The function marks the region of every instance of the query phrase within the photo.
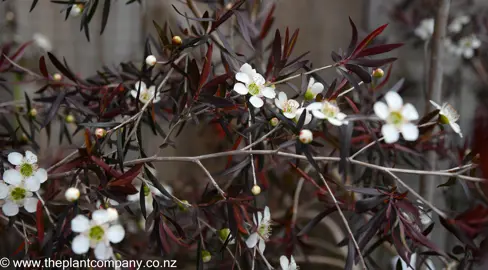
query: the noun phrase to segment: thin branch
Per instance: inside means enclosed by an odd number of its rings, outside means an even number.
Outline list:
[[[201,161],[197,159],[198,160],[193,160],[193,162],[200,166],[212,183],[217,190],[221,195],[221,196],[225,198],[226,196],[225,192],[221,189],[215,180],[210,173],[206,168],[201,162]]]

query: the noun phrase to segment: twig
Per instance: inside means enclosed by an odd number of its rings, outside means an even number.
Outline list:
[[[255,169],[254,158],[253,154],[250,154],[251,170],[252,168],[253,184],[256,185],[257,185],[257,181]],[[251,146],[251,147],[248,148],[252,151],[252,133],[251,130],[248,135],[248,139],[249,143]],[[251,113],[250,108],[249,109],[249,114],[248,125],[250,128],[252,124]]]
[[[225,198],[226,194],[225,193],[219,186],[215,180],[210,173],[201,162],[201,161],[197,159],[198,160],[193,160],[196,164],[200,166],[212,183],[217,190],[221,195],[221,196]]]
[[[329,65],[317,68],[309,71],[294,75],[278,81],[269,83],[267,84],[271,84],[274,85],[286,82],[299,77],[310,74],[336,66],[336,64],[331,64],[333,65]]]
[[[46,205],[44,201],[38,192],[35,192],[35,193],[37,196],[39,200],[43,206],[44,210],[45,210],[49,220],[51,223],[51,224],[55,225],[55,224],[52,218],[51,214]]]
[[[377,140],[373,141],[359,150],[357,152],[350,156],[350,159],[353,159],[361,153],[378,142],[382,141],[384,138],[382,137]]]
[[[240,150],[248,150],[248,149],[252,150],[252,147],[258,144],[263,141],[267,138],[272,134],[278,130],[278,129],[282,126],[278,125],[275,127],[270,131],[261,137],[257,140],[243,148]]]
[[[349,235],[350,239],[353,243],[358,253],[358,254],[362,268],[365,270],[367,269],[365,262],[358,244],[350,227],[346,218],[343,213],[341,207],[340,209],[339,203],[335,197],[332,190],[325,179],[322,174],[318,169],[317,172],[319,176],[323,182],[328,192],[331,197],[338,212],[338,213],[342,220],[344,224]]]

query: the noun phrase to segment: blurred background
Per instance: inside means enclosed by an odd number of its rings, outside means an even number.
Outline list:
[[[422,20],[434,17],[436,0],[280,0],[274,1],[262,0],[269,3],[276,2],[276,19],[273,27],[283,31],[287,26],[292,30],[300,28],[299,40],[294,51],[297,55],[307,51],[312,52],[307,56],[315,68],[333,63],[329,53],[348,46],[351,33],[348,17],[352,18],[360,30],[360,38],[384,23],[391,24],[382,36],[388,43],[405,42],[405,46],[393,54],[400,59],[393,66],[390,85],[404,77],[409,88],[401,94],[406,100],[415,104],[421,115],[425,107],[426,62],[425,41],[417,35],[415,30],[421,25]],[[20,43],[32,39],[35,34],[41,34],[48,39],[55,55],[65,57],[72,69],[82,77],[93,75],[103,65],[114,67],[125,61],[143,62],[144,43],[146,35],[155,33],[152,21],[157,21],[161,26],[167,21],[174,30],[179,25],[187,22],[175,12],[171,5],[175,5],[181,11],[190,11],[178,0],[142,0],[140,4],[125,5],[125,1],[114,1],[104,35],[99,35],[100,30],[101,12],[97,12],[90,26],[91,38],[89,43],[80,29],[80,18],[68,18],[65,22],[65,14],[60,6],[44,0],[30,13],[31,0],[8,0],[0,3],[0,16],[2,28],[0,35],[1,41],[14,40]],[[466,139],[470,141],[475,111],[486,88],[488,79],[484,72],[486,53],[480,49],[471,59],[446,53],[445,66],[444,100],[435,102],[450,101],[461,115],[459,122]],[[176,141],[176,150],[168,149],[165,155],[195,155],[229,149],[215,138],[218,131],[210,126],[187,126],[182,134]],[[330,235],[330,244],[323,244],[324,256],[311,255],[308,259],[297,255],[297,261],[310,260],[317,264],[330,265],[340,269],[347,250],[335,248],[334,244],[343,238],[343,225],[332,217],[325,218],[318,236]],[[484,0],[460,1],[452,0],[450,21],[462,15],[470,16],[477,23],[473,30],[481,41],[481,48],[487,48],[486,24],[483,20],[488,1]],[[190,169],[188,164],[163,163],[157,170],[164,176],[162,180],[180,194],[192,194],[187,179],[197,178],[202,171]],[[68,152],[81,143],[75,139],[74,145],[59,145],[44,143],[40,158]],[[457,192],[446,196],[440,188],[434,204],[442,208],[454,208],[448,202],[458,198]],[[447,238],[441,228],[432,236],[441,247],[452,247],[456,240]],[[404,180],[417,189],[420,180],[417,176],[400,175]],[[395,254],[391,252],[381,254],[378,258],[385,266]],[[319,73],[328,80],[337,76],[333,70]],[[312,207],[302,216],[308,220],[317,213]],[[206,165],[212,170],[219,170],[221,163],[214,161]],[[452,146],[462,146],[464,141],[453,136]],[[159,145],[159,141],[145,140],[146,146]],[[37,90],[35,85],[26,85],[25,91]],[[25,63],[36,67],[38,58],[33,57],[32,63]],[[9,96],[2,94],[0,101],[11,100]],[[435,179],[441,184],[446,179]],[[205,10],[205,5],[200,5],[200,10]],[[275,205],[277,217],[279,206]]]

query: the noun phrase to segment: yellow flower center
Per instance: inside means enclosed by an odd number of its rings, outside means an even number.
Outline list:
[[[248,86],[249,92],[252,95],[256,95],[260,93],[260,88],[256,83],[252,83]]]
[[[399,112],[391,112],[388,118],[388,122],[392,124],[397,126],[403,123],[404,121],[402,114]]]
[[[92,240],[99,241],[103,238],[104,234],[104,229],[100,226],[95,226],[91,228],[89,232],[89,236]]]
[[[20,172],[24,177],[28,177],[32,175],[34,171],[34,169],[32,165],[27,163],[22,163],[20,166]]]
[[[12,189],[10,194],[12,199],[15,201],[23,200],[26,196],[26,190],[20,187],[15,187],[17,188]]]

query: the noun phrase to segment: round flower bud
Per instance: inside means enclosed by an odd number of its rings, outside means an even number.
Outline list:
[[[219,238],[223,241],[226,241],[229,236],[231,232],[229,228],[224,228],[218,231]]]
[[[23,133],[20,138],[20,141],[23,142],[27,142],[29,139],[25,133]]]
[[[32,108],[29,112],[29,116],[34,117],[36,117],[38,112],[37,111],[35,108]]]
[[[450,122],[448,118],[449,117],[447,117],[444,115],[443,114],[439,114],[439,118],[438,119],[439,123],[444,124],[449,124]]]
[[[172,44],[178,46],[182,44],[182,40],[180,36],[173,36],[172,40]]]
[[[260,186],[256,185],[254,185],[251,190],[252,194],[256,196],[260,194],[261,193],[261,189]]]
[[[67,201],[72,202],[77,201],[80,196],[80,190],[78,188],[74,187],[69,187],[65,192],[65,197]]]
[[[150,66],[154,66],[157,62],[157,60],[155,56],[154,55],[151,55],[147,56],[145,60],[146,64]]]
[[[84,7],[84,5],[82,4],[77,4],[73,5],[70,11],[70,16],[75,17],[79,16],[83,11]]]
[[[58,73],[54,73],[56,74],[53,74],[53,80],[56,81],[61,81],[62,79],[62,75]]]
[[[118,211],[114,208],[111,207],[106,209],[108,217],[107,215],[107,217],[109,221],[114,221],[118,219]]]
[[[210,252],[206,250],[202,250],[201,252],[202,260],[205,264],[206,263],[210,261],[212,257]]]
[[[307,144],[311,143],[313,140],[313,134],[310,130],[306,129],[304,129],[300,131],[299,135],[299,139],[302,143]]]
[[[275,127],[276,126],[279,124],[279,119],[275,117],[274,117],[268,122],[272,125],[271,126]]]
[[[380,68],[378,68],[374,70],[372,75],[374,76],[372,77],[378,78],[382,78],[384,75],[384,71]]]
[[[95,131],[95,133],[96,137],[100,139],[101,138],[106,137],[104,136],[108,133],[107,132],[104,128],[97,128]]]
[[[73,115],[69,114],[65,117],[65,121],[68,123],[74,123],[75,121],[75,117]]]

